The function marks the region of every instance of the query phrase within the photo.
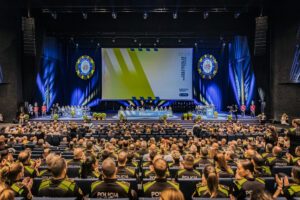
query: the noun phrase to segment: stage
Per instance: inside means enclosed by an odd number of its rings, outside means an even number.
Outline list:
[[[162,113],[158,113],[155,115],[152,113],[147,113],[143,115],[139,115],[139,113],[128,116],[126,116],[126,120],[129,121],[159,121],[161,116],[162,116]],[[227,122],[228,113],[224,112],[220,112],[222,113],[218,113],[218,117],[216,118],[212,117],[208,117],[205,115],[200,115],[202,121],[213,122]],[[182,117],[183,113],[173,113],[168,115],[167,121],[174,122],[182,122],[187,121],[191,122],[192,120],[182,120]],[[258,121],[257,117],[253,118],[252,117],[247,115],[243,117],[240,115],[238,115],[238,121],[242,122],[243,123],[257,123]],[[102,121],[117,122],[119,121],[119,113],[113,112],[115,113],[106,113],[107,115],[106,119]],[[57,120],[60,121],[83,121],[83,117],[61,117]],[[30,121],[51,121],[53,120],[50,115],[46,115],[48,116],[35,118],[30,119]],[[101,122],[101,121],[95,120],[91,117],[93,116],[88,116],[92,121],[93,122]],[[193,113],[193,121],[198,115],[198,114]],[[135,112],[133,111],[128,111],[131,112]]]

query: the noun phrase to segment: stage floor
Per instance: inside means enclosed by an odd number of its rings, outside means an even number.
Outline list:
[[[219,113],[217,118],[209,118],[205,115],[201,115],[202,119],[202,121],[207,121],[222,122],[226,122],[227,120],[228,113]],[[132,117],[127,117],[127,120],[134,121],[140,121],[138,120],[147,121],[155,121],[159,120],[159,116],[130,116]],[[239,121],[248,123],[249,122],[258,122],[258,121],[257,117],[253,118],[250,116],[245,116],[243,117],[239,115],[238,118]],[[184,121],[180,118],[182,118],[182,113],[173,113],[173,115],[168,117],[167,121]],[[107,113],[107,117],[105,121],[119,121],[118,114],[116,113]],[[82,117],[73,117],[75,118],[67,117],[61,117],[60,116],[59,121],[83,121]],[[31,121],[52,121],[51,116],[46,116],[44,117],[32,118]],[[196,115],[197,114],[193,114],[194,119]]]

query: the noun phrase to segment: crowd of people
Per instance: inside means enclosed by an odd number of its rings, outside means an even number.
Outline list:
[[[207,123],[201,122],[194,126],[203,131],[209,131],[210,135],[196,137],[176,123],[162,124],[157,123],[151,124],[136,123],[112,124],[93,126],[86,124],[54,122],[50,123],[35,122],[15,127],[6,127],[1,130],[0,143],[0,199],[6,200],[21,197],[31,200],[33,196],[50,197],[73,197],[81,200],[86,197],[97,198],[126,198],[135,199],[139,197],[159,197],[164,200],[171,199],[183,200],[194,197],[243,199],[247,198],[256,199],[274,199],[280,196],[290,199],[294,197],[300,197],[300,147],[296,147],[294,152],[289,151],[291,143],[290,138],[279,133],[287,134],[298,129],[300,124],[296,123],[295,129],[280,131],[273,126],[265,125],[251,125],[223,123]],[[251,135],[256,132],[263,133],[259,136],[230,140],[216,137],[215,133],[229,134],[236,134],[241,132]],[[197,181],[190,196],[185,192],[181,192],[185,186],[179,180]],[[187,140],[180,137],[163,137],[166,129],[183,134],[188,134]],[[268,192],[265,180],[266,177],[274,177],[275,189]],[[291,166],[291,174],[274,173],[274,168]],[[93,180],[89,183],[89,191],[85,190],[78,184],[77,179]],[[62,139],[54,144],[47,140],[48,135],[59,135]],[[149,134],[149,139],[130,137],[137,134]],[[133,179],[141,185],[141,187],[134,187],[128,179]],[[110,134],[109,139],[95,136],[102,134]],[[151,137],[153,132],[160,133],[160,137]],[[229,184],[223,184],[222,179],[230,179]],[[69,173],[74,166],[77,171],[73,174]],[[124,137],[114,137],[120,135]]]

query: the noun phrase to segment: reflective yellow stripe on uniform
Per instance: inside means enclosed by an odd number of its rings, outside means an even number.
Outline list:
[[[265,180],[260,178],[255,178],[255,180],[263,184],[265,184]]]
[[[29,166],[25,166],[24,168],[31,174],[33,174],[34,170],[35,169],[33,169]]]
[[[127,194],[129,191],[129,186],[126,182],[118,181],[115,183],[117,184],[123,188],[126,192]]]
[[[178,171],[178,175],[181,175],[184,171],[185,173],[185,169],[182,169]]]
[[[93,183],[92,182],[91,188],[91,192],[93,192],[96,186],[97,187],[99,185],[103,183],[103,181],[97,181]]]
[[[237,186],[239,190],[241,189],[243,184],[248,181],[246,180],[248,179],[243,178],[243,179],[235,181],[234,182],[236,186]]]
[[[51,180],[46,180],[42,181],[42,182],[39,187],[39,191],[49,186],[51,182]]]
[[[11,187],[11,189],[20,195],[22,195],[22,194],[24,190],[25,189],[23,189],[16,184],[15,182]]]
[[[201,193],[207,190],[209,188],[206,186],[199,186],[201,187],[197,187],[197,191],[199,196],[201,196]]]
[[[223,193],[227,196],[229,196],[229,189],[224,187],[225,186],[219,185],[218,190],[219,188],[219,191]]]
[[[291,185],[288,189],[289,194],[292,196],[295,194],[293,193],[297,193],[300,192],[300,185]]]
[[[152,182],[148,182],[143,185],[143,191],[146,192],[152,185],[156,183],[156,181],[150,181]]]
[[[194,172],[200,176],[201,176],[201,173],[199,171],[195,170],[193,170]]]
[[[169,181],[166,182],[168,183],[174,187],[179,190],[179,184],[175,182]]]

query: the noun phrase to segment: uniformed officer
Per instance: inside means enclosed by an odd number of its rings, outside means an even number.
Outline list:
[[[86,157],[85,161],[82,165],[80,174],[81,178],[95,178],[99,179],[101,178],[101,174],[98,169],[99,165],[98,166],[98,161],[95,156],[89,155],[91,156]]]
[[[171,188],[179,189],[179,184],[175,182],[171,181],[168,181],[166,177],[167,167],[167,162],[161,158],[160,158],[156,160],[155,161],[153,165],[156,176],[156,179],[153,181],[148,182],[144,184],[143,185],[143,191],[144,197],[159,197],[161,192],[162,191],[167,188],[173,187]]]
[[[128,167],[126,166],[127,160],[127,153],[125,151],[121,150],[118,155],[118,165],[117,174],[117,178],[135,178],[135,168]]]
[[[151,164],[149,167],[149,169],[145,170],[144,173],[144,178],[151,179],[152,179],[152,180],[156,178],[156,174],[154,168],[154,162],[159,159],[163,159],[162,155],[159,154],[157,155],[152,159]],[[168,169],[167,168],[166,177],[170,177],[170,173]]]
[[[265,159],[266,159],[273,156],[272,153],[273,145],[269,143],[267,145],[266,143],[265,151],[266,152],[262,153],[262,157]]]
[[[24,178],[24,168],[21,162],[16,162],[14,163],[13,163],[8,167],[3,168],[1,172],[1,177],[2,177],[6,178],[4,179],[7,185],[11,187],[9,188],[14,191],[16,197],[22,197],[25,199],[32,199],[32,195],[30,190],[31,190],[33,182],[31,178],[28,177]],[[23,182],[22,180],[23,178]]]
[[[83,197],[83,193],[81,190],[73,180],[67,178],[66,175],[67,169],[67,165],[66,161],[62,158],[58,156],[56,156],[52,161],[51,170],[53,177],[49,179],[43,179],[40,185],[38,190],[38,194],[39,196],[52,197],[77,197],[78,199],[82,199]]]
[[[253,172],[254,174],[254,166],[252,162],[248,160],[243,160],[238,162],[237,166],[236,179],[234,182],[232,190],[232,194],[238,199],[244,199],[251,196],[249,195],[253,194],[251,193],[257,189],[264,189],[265,187],[265,182],[263,179],[259,178],[255,178]]]
[[[82,161],[84,157],[84,153],[82,149],[83,148],[75,148],[73,152],[73,159],[67,161],[67,164],[70,166],[80,166],[82,165]]]
[[[97,181],[92,183],[91,188],[91,192],[90,197],[95,198],[102,198],[106,199],[111,198],[128,198],[136,196],[132,190],[131,192],[130,183],[121,181],[118,181],[116,176],[117,172],[117,169],[115,163],[111,158],[108,158],[103,161],[102,166],[102,171],[104,179],[103,181]]]
[[[219,184],[218,175],[213,165],[208,165],[203,169],[202,182],[202,183],[197,184],[196,189],[196,190],[193,195],[194,197],[217,198],[228,198],[230,193],[229,192],[229,187]]]
[[[254,176],[257,177],[268,177],[272,176],[272,174],[271,170],[269,166],[265,166],[265,159],[261,158],[263,157],[257,153],[252,157],[251,162],[253,163],[254,167]]]
[[[266,161],[266,164],[271,167],[276,166],[285,166],[289,165],[289,163],[288,159],[282,158],[283,154],[282,152],[282,148],[278,146],[275,146],[272,151],[272,155],[273,155],[272,157],[268,157]]]
[[[209,158],[208,160],[208,151],[207,147],[202,147],[200,150],[200,154],[201,154],[200,158],[196,159],[195,158],[194,165],[197,166],[204,166],[212,164],[212,162]]]
[[[25,150],[21,152],[20,152],[18,156],[18,160],[23,164],[24,168],[24,175],[25,177],[29,177],[33,178],[37,176],[38,176],[38,168],[41,164],[41,160],[36,160],[35,162],[31,163],[31,156],[29,151]]]
[[[186,179],[192,179],[201,178],[201,173],[193,168],[194,166],[194,160],[195,160],[193,156],[189,154],[184,157],[184,161],[183,163],[184,169],[179,170],[177,173],[177,178]]]
[[[45,162],[46,166],[47,164],[47,169],[41,170],[39,173],[39,177],[52,177],[52,173],[50,169],[51,168],[53,157],[54,159],[56,155],[55,153],[51,153],[46,157]]]
[[[298,166],[294,166],[292,170],[291,175],[293,179],[293,183],[291,184],[290,184],[287,176],[283,177],[278,177],[280,176],[276,175],[277,190],[275,192],[273,196],[275,200],[280,194],[282,194],[288,199],[292,199],[295,197],[300,197],[300,167]]]

